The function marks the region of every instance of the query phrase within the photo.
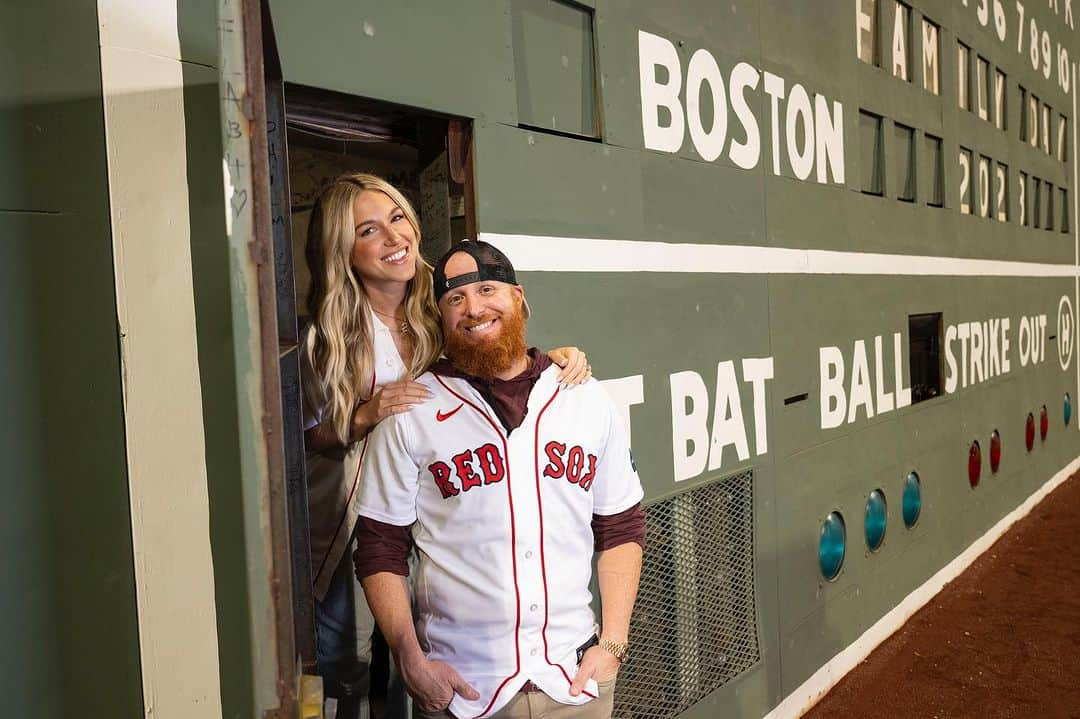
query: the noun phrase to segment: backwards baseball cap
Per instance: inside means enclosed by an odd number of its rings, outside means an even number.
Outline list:
[[[434,268],[434,289],[436,304],[449,291],[465,285],[483,281],[496,281],[514,285],[518,284],[515,271],[509,259],[498,248],[484,241],[466,239],[453,246],[439,259]],[[445,269],[450,258],[460,252],[464,252],[475,260],[477,267],[476,271],[447,278]],[[529,316],[529,304],[523,303],[523,310],[525,317]]]

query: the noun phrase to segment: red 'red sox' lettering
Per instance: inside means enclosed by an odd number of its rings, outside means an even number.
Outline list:
[[[450,480],[451,469],[445,462],[437,461],[432,464],[428,468],[432,475],[434,480],[444,499],[456,496],[459,492]]]
[[[494,444],[488,443],[476,449],[475,453],[484,476],[484,484],[492,484],[501,481],[505,475],[503,459]]]
[[[594,454],[586,454],[581,446],[572,446],[567,454],[567,445],[556,441],[551,441],[544,446],[548,461],[543,471],[543,476],[555,479],[565,476],[568,482],[575,484],[587,492],[591,487],[596,474],[597,458]]]
[[[453,456],[451,462],[453,466],[442,461],[433,462],[428,469],[443,498],[448,499],[476,487],[500,482],[505,476],[505,462],[495,445],[489,443],[472,450],[466,450]],[[455,475],[461,489],[451,478]]]
[[[452,460],[456,468],[458,477],[461,482],[461,487],[462,491],[467,491],[472,488],[481,485],[481,477],[473,471],[470,461],[473,455],[472,451],[467,450],[454,456]]]
[[[555,441],[551,441],[545,447],[545,451],[549,460],[548,464],[543,471],[543,475],[550,478],[561,478],[565,472],[565,466],[562,455],[566,452],[566,445]]]

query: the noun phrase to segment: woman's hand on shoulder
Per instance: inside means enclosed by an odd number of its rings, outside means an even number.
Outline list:
[[[572,385],[582,384],[592,377],[591,367],[588,363],[586,354],[576,347],[561,347],[548,352],[549,358],[562,369],[557,378],[558,382],[564,387]]]
[[[425,386],[411,379],[403,379],[385,385],[374,393],[371,399],[360,406],[354,413],[352,427],[352,440],[362,439],[380,422],[388,416],[409,411],[413,406],[431,398],[431,393]]]

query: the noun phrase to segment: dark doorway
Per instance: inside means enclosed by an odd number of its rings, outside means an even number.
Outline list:
[[[316,654],[307,507],[306,473],[301,410],[301,378],[299,357],[306,323],[306,299],[311,281],[304,250],[312,207],[320,192],[342,173],[363,172],[379,175],[400,189],[415,207],[422,226],[421,252],[430,263],[455,241],[476,236],[470,121],[310,87],[288,84],[269,71],[267,75],[268,144],[279,338],[287,505],[296,646],[306,672],[314,674]],[[379,659],[376,642],[371,681],[373,702],[376,706],[387,679],[373,668],[389,666],[388,658]]]

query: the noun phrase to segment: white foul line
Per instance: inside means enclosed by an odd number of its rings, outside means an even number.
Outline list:
[[[722,245],[559,237],[490,233],[480,233],[480,239],[495,245],[506,253],[518,271],[591,272],[629,272],[753,274],[872,275],[899,276],[1044,277],[1077,277],[1080,269],[1077,264],[1057,264],[970,258],[731,245]]]

